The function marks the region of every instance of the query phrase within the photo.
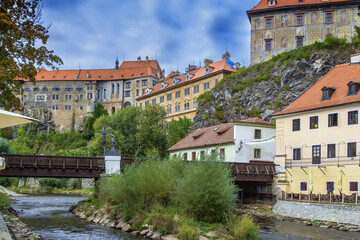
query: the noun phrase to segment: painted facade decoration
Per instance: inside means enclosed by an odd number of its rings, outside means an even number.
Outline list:
[[[325,1],[321,0],[303,1],[294,0],[284,1],[275,1],[261,0],[258,5],[247,11],[248,16],[251,24],[251,65],[269,60],[274,56],[283,52],[314,43],[317,41],[322,42],[329,34],[341,38],[346,38],[349,42],[355,33],[354,28],[355,25],[360,25],[360,0],[337,0]]]

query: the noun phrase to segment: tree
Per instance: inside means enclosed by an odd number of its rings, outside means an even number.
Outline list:
[[[8,110],[12,108],[21,109],[20,101],[19,97],[22,91],[22,85],[19,79],[27,79],[35,83],[35,78],[37,74],[37,68],[44,65],[54,67],[54,64],[62,64],[62,60],[54,54],[53,50],[48,50],[45,46],[49,37],[48,33],[49,27],[42,26],[40,22],[41,12],[41,0],[2,0],[0,3],[0,89],[0,105]]]
[[[185,117],[181,118],[177,119],[179,120],[173,120],[169,122],[168,127],[167,137],[168,147],[169,148],[184,138],[189,134],[189,130],[194,124],[191,120]]]
[[[94,136],[94,124],[96,120],[102,116],[108,116],[108,112],[104,107],[102,104],[97,104],[94,108],[94,110],[91,117],[87,118],[87,119],[84,125],[85,130],[83,134],[83,137],[89,140]]]

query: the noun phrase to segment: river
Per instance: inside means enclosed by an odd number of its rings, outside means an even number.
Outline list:
[[[12,201],[11,205],[18,213],[23,222],[27,224],[30,229],[35,233],[43,236],[47,239],[70,239],[74,240],[99,239],[109,239],[138,240],[142,238],[123,233],[118,230],[87,222],[73,216],[68,210],[70,206],[83,199],[83,197],[47,195],[36,195],[38,196],[12,197]],[[327,229],[305,226],[304,224],[285,221],[270,220],[263,225],[265,225],[260,231],[260,239],[267,240],[279,240],[292,239],[301,240],[305,239],[328,240],[351,240],[360,239],[360,234],[351,232],[343,232],[332,229]]]

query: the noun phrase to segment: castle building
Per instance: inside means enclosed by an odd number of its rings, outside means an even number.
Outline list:
[[[289,193],[305,193],[326,194],[330,192],[337,194],[353,194],[359,192],[360,170],[359,138],[360,125],[359,121],[360,101],[360,85],[359,81],[360,71],[360,54],[352,55],[350,63],[335,66],[333,69],[301,95],[285,109],[275,114],[276,124],[276,151],[275,162],[277,169],[276,184],[283,191]]]
[[[206,59],[203,61],[205,66],[198,68],[194,65],[190,65],[185,74],[181,74],[178,72],[173,72],[168,75],[165,81],[159,83],[152,87],[147,88],[144,93],[136,99],[139,106],[144,106],[148,104],[159,104],[165,107],[167,114],[166,120],[168,121],[182,117],[186,117],[190,119],[194,118],[196,114],[198,104],[197,97],[203,93],[212,89],[221,79],[235,71],[239,67],[238,63],[234,64],[230,59],[230,53],[225,53],[222,60],[214,63],[212,60]]]
[[[22,101],[25,111],[32,115],[32,112],[45,109],[50,111],[57,129],[61,130],[69,130],[81,128],[85,120],[93,111],[96,104],[101,103],[112,115],[117,110],[121,109],[127,106],[135,105],[135,98],[145,92],[145,89],[153,86],[163,78],[164,74],[156,60],[149,60],[147,56],[144,62],[140,57],[135,61],[124,61],[119,67],[119,60],[115,61],[115,68],[109,69],[91,69],[69,70],[56,70],[48,71],[41,68],[36,77],[36,85],[26,79],[22,81],[24,91],[22,97]]]
[[[360,0],[261,0],[258,5],[247,11],[247,14],[251,24],[251,65],[269,60],[276,55],[295,48],[315,43],[317,41],[322,42],[329,35],[344,38],[350,41],[355,34],[354,25],[360,25]]]

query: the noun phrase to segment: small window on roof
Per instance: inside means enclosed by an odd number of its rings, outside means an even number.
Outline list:
[[[323,94],[323,96],[321,100],[322,101],[330,100],[335,90],[335,88],[329,87],[324,87],[322,88]]]
[[[359,89],[359,83],[351,81],[351,82],[348,83],[348,96],[356,95],[358,93]]]

